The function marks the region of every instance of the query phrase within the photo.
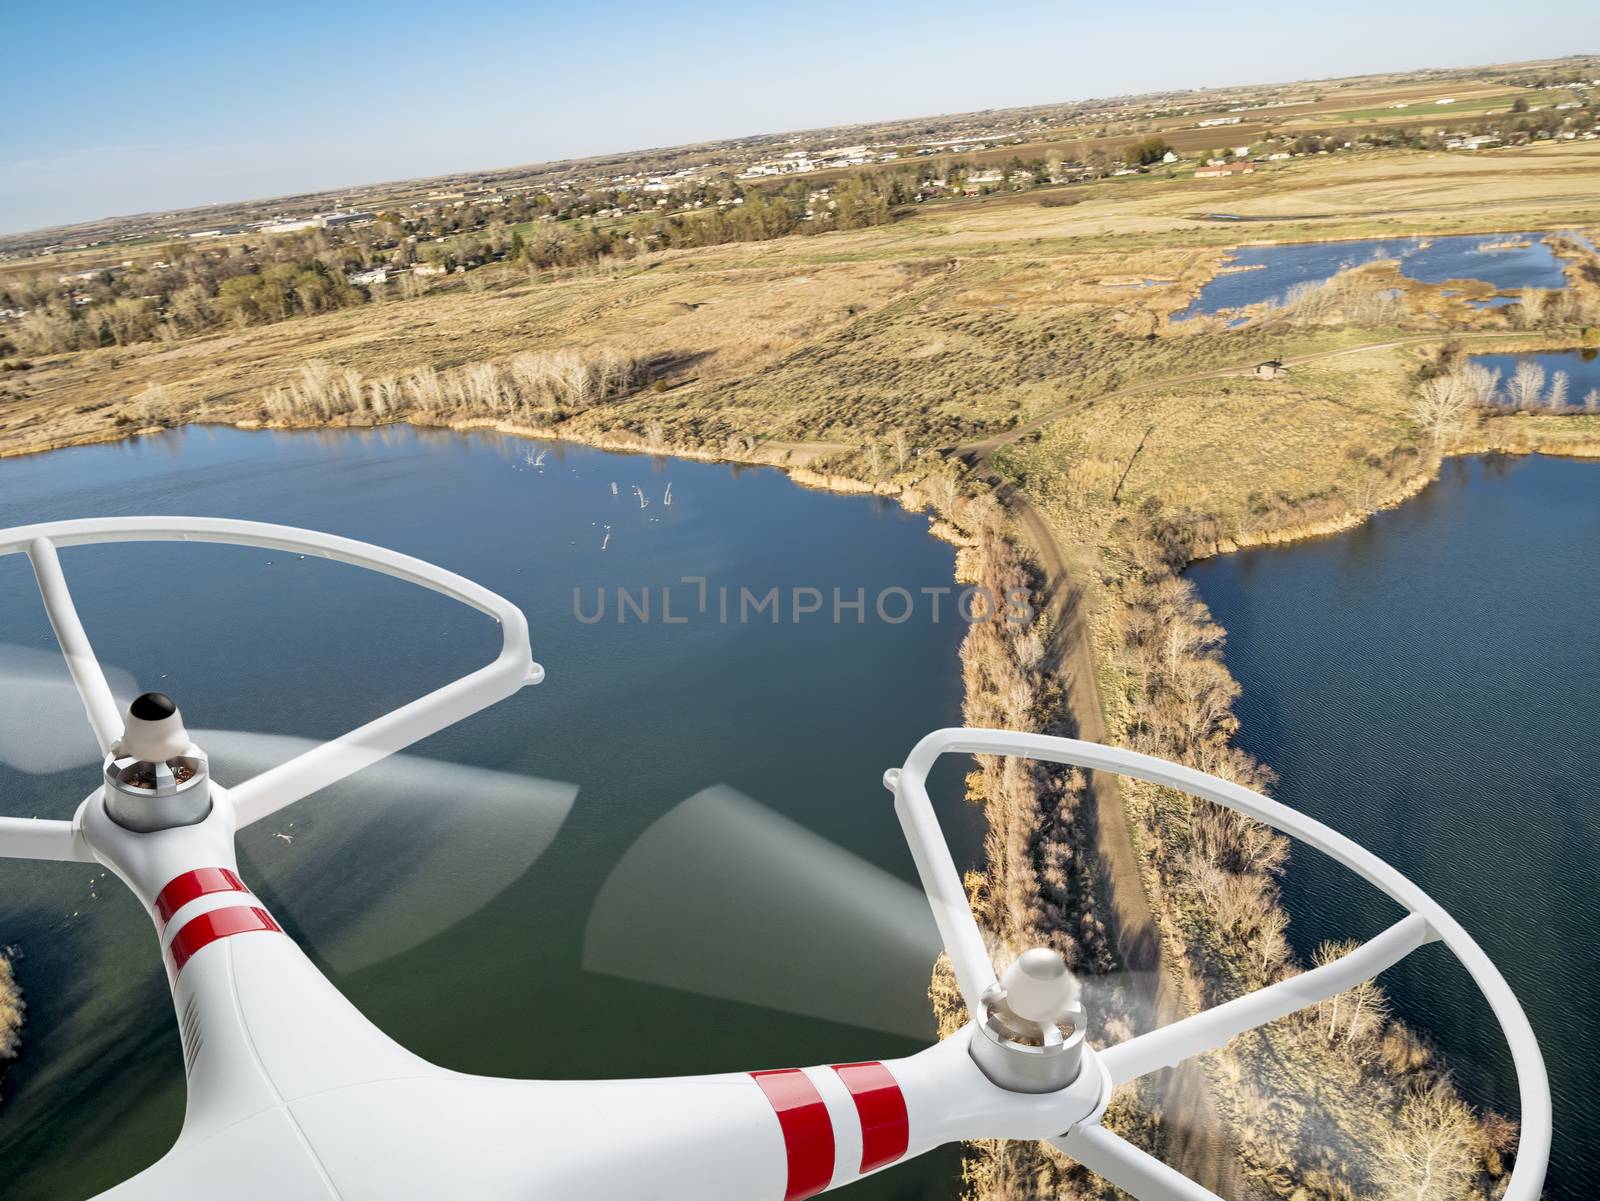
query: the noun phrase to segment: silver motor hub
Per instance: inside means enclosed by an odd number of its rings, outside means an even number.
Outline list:
[[[144,833],[199,823],[211,812],[207,758],[190,740],[175,702],[162,693],[149,692],[137,697],[129,707],[124,732],[104,764],[104,802],[107,813],[120,825],[135,832]]]
[[[970,1048],[973,1059],[991,1082],[1008,1090],[1027,1093],[1053,1092],[1072,1084],[1080,1072],[1086,1020],[1079,1001],[1077,985],[1059,954],[1049,948],[1037,947],[1024,952],[983,995]]]

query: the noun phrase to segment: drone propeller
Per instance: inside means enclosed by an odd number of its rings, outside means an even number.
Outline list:
[[[583,966],[590,971],[919,1039],[935,1034],[927,990],[942,945],[924,893],[918,888],[726,786],[716,786],[685,800],[650,827],[618,862],[598,895],[585,932]],[[1114,1001],[1122,1008],[1144,994],[1132,973],[1079,976],[1078,984],[1092,1008]],[[985,941],[1005,959],[999,939],[989,933]]]
[[[85,724],[83,702],[59,654],[11,644],[0,644],[0,764],[35,776],[98,763],[102,757],[90,728]],[[123,707],[138,691],[132,676],[119,668],[108,668],[104,673],[114,695]]]
[[[254,860],[261,886],[286,898],[280,910],[296,918],[306,941],[336,970],[350,973],[400,954],[475,913],[528,870],[554,840],[577,795],[576,785],[399,753],[324,791],[321,797],[338,802],[338,821],[324,821],[314,805],[241,833],[241,849]],[[98,763],[102,756],[83,718],[83,703],[58,654],[0,643],[0,766],[30,774],[51,774]],[[195,742],[207,751],[213,777],[232,785],[293,759],[318,745],[305,738],[219,730],[193,731]],[[122,701],[139,691],[130,673],[110,667],[104,671],[114,697]],[[446,808],[437,803],[441,795],[462,799]],[[354,871],[371,878],[365,886],[351,878]],[[393,843],[394,854],[381,854],[384,843]]]
[[[575,784],[397,753],[320,792],[314,801],[240,833],[240,851],[251,859],[253,881],[285,898],[277,907],[294,919],[303,942],[339,972],[354,972],[408,951],[479,911],[526,873],[556,838],[578,794]],[[209,754],[213,773],[226,782],[247,778],[290,760],[318,744],[290,736],[200,730],[193,737]]]
[[[588,970],[806,1016],[926,1039],[933,1031],[925,994],[941,943],[920,891],[729,787],[716,785],[683,801],[647,829],[618,862],[599,893],[586,928],[582,964]]]

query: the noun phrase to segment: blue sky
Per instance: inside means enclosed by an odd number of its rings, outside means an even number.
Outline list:
[[[6,15],[0,62],[8,102],[0,124],[0,233],[127,213],[827,124],[1086,98],[1131,92],[1514,60],[1600,50],[1600,9],[1583,0],[1349,2],[1335,7],[1228,0],[970,3],[818,0],[784,6],[699,0],[644,4],[372,3],[356,0],[250,5],[51,3],[17,0]]]

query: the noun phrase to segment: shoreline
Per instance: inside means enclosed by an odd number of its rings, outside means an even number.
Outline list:
[[[1403,480],[1400,491],[1386,498],[1371,510],[1361,511],[1353,510],[1342,516],[1321,521],[1281,527],[1259,533],[1228,536],[1215,540],[1190,558],[1185,567],[1217,556],[1338,536],[1359,528],[1381,512],[1396,509],[1414,499],[1439,480],[1444,462],[1449,459],[1496,455],[1515,457],[1540,456],[1578,460],[1600,460],[1600,441],[1553,447],[1492,441],[1462,444],[1439,455],[1430,470],[1417,473]]]

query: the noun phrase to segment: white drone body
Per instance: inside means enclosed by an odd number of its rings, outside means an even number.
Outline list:
[[[1443,940],[1475,980],[1509,1040],[1521,1088],[1521,1142],[1505,1201],[1535,1201],[1544,1180],[1551,1137],[1550,1096],[1540,1051],[1515,997],[1488,958],[1446,912],[1398,872],[1329,828],[1236,784],[1132,752],[1049,736],[971,729],[937,730],[885,777],[972,1021],[956,1034],[906,1059],[679,1078],[544,1082],[475,1077],[435,1067],[382,1034],[320,973],[237,872],[235,831],[540,680],[522,613],[509,602],[454,574],[399,554],[333,536],[250,522],[194,518],[128,518],[54,523],[0,532],[0,553],[28,553],[59,641],[106,760],[105,779],[68,821],[0,818],[0,856],[104,863],[149,910],[168,976],[187,1069],[187,1116],[175,1145],[152,1167],[102,1195],[108,1201],[311,1201],[613,1199],[799,1201],[955,1140],[1044,1139],[1142,1201],[1218,1201],[1213,1194],[1099,1124],[1115,1086],[1225,1044],[1236,1035],[1353,987],[1429,941]],[[1027,951],[998,979],[925,790],[928,770],[946,752],[1022,756],[1146,779],[1245,813],[1328,853],[1391,896],[1409,915],[1342,959],[1103,1050],[1091,1048],[1071,977],[1051,950]],[[504,631],[500,656],[476,672],[229,790],[210,780],[203,748],[190,744],[174,705],[155,693],[140,698],[126,717],[113,698],[65,587],[56,546],[154,540],[221,542],[299,552],[362,566],[431,588],[491,615]]]

